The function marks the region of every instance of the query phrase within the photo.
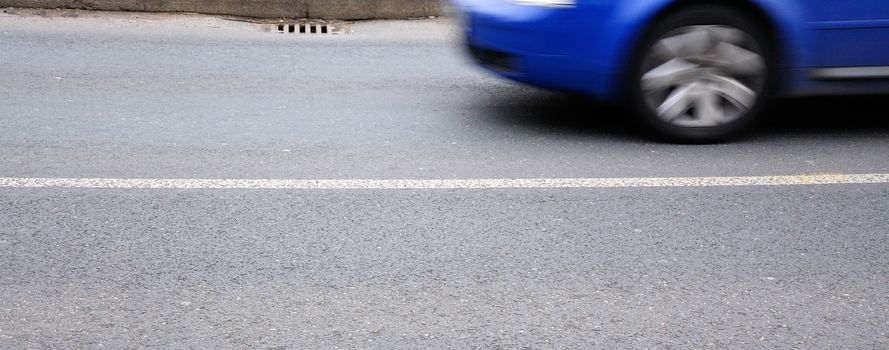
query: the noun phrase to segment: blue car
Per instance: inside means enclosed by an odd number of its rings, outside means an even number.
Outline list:
[[[463,0],[453,0],[464,24],[468,49],[479,64],[504,77],[540,87],[587,94],[606,101],[622,102],[646,126],[661,136],[688,142],[712,142],[736,136],[760,116],[767,102],[775,96],[849,93],[889,93],[889,0]]]

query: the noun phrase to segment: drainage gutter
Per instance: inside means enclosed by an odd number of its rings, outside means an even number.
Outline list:
[[[438,0],[0,0],[0,7],[10,7],[54,9],[59,8],[70,9],[120,11],[177,12],[183,12],[263,18],[312,18],[349,20],[372,19],[402,19],[441,15],[444,10],[443,2]]]

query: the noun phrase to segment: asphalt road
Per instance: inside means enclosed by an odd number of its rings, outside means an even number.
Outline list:
[[[888,349],[889,341],[889,184],[861,185],[536,189],[338,189],[316,190],[41,188],[0,187],[0,348],[526,348]],[[765,124],[739,143],[700,146],[672,145],[649,141],[627,124],[615,107],[499,81],[472,67],[461,53],[454,25],[446,20],[356,23],[347,35],[306,35],[265,32],[260,25],[205,17],[74,12],[11,11],[0,15],[0,177],[41,178],[276,179],[465,179],[746,176],[889,173],[889,101],[884,97],[807,98],[779,101]]]

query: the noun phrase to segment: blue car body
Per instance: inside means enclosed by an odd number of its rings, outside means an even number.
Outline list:
[[[482,64],[501,76],[541,87],[585,93],[605,99],[619,98],[637,43],[645,31],[658,16],[689,3],[701,4],[707,1],[665,0],[578,0],[575,6],[563,7],[528,5],[509,0],[455,0],[455,4],[462,15],[468,44]],[[787,95],[834,93],[889,92],[889,0],[713,0],[712,4],[732,4],[754,13],[772,33],[778,58],[780,93]]]

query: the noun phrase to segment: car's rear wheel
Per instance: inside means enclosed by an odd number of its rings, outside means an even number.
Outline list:
[[[731,138],[748,128],[761,112],[771,92],[773,60],[767,33],[756,22],[737,10],[722,6],[705,5],[679,10],[660,19],[643,38],[633,65],[630,103],[645,125],[659,136],[682,142],[715,142]]]

